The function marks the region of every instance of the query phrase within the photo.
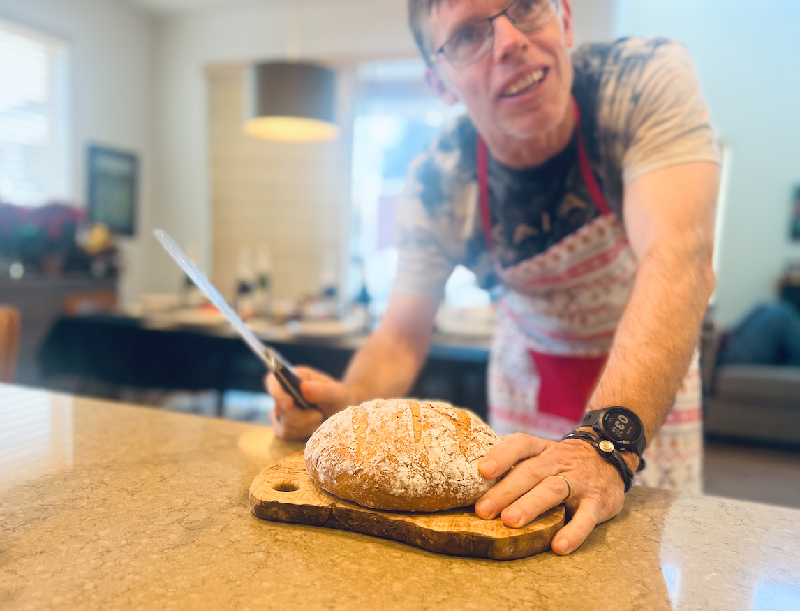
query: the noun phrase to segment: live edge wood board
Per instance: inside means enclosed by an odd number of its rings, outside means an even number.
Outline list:
[[[564,506],[559,506],[548,511],[526,527],[518,529],[508,528],[499,519],[483,520],[474,515],[474,506],[433,513],[413,513],[378,511],[339,499],[316,486],[306,471],[302,453],[297,453],[265,469],[257,475],[251,486],[249,495],[251,512],[259,518],[272,521],[295,523],[352,531],[407,543],[430,551],[452,555],[508,560],[526,557],[548,550],[553,537],[565,522]]]

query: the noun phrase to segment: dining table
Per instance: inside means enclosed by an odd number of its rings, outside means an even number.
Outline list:
[[[303,449],[303,443],[282,441],[266,426],[71,395],[15,385],[0,385],[0,610],[37,609],[337,609],[536,610],[653,611],[669,609],[743,611],[790,611],[800,609],[800,511],[776,506],[634,486],[618,516],[597,526],[578,550],[564,557],[547,551],[522,559],[501,561],[438,554],[395,541],[323,527],[265,521],[250,513],[248,492],[252,481],[263,469]]]

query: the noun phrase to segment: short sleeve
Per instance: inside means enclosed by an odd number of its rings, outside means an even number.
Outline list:
[[[623,178],[625,185],[651,171],[678,164],[696,162],[710,162],[719,163],[719,153],[714,129],[711,125],[708,111],[693,61],[687,49],[679,43],[663,40],[653,49],[653,56],[649,59],[636,80],[630,84],[630,100],[632,108],[627,129],[629,143],[622,160]]]
[[[430,149],[418,157],[410,166],[406,185],[399,203],[396,224],[396,240],[398,251],[397,271],[392,292],[408,295],[433,297],[438,300],[442,298],[446,283],[457,262],[446,243],[447,223],[448,194],[442,187],[442,170],[437,164],[435,150]]]

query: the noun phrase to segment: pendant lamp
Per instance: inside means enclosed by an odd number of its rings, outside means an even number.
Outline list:
[[[338,137],[340,128],[334,123],[336,74],[332,69],[318,64],[303,62],[279,61],[258,63],[250,67],[247,82],[247,105],[244,132],[248,135],[263,139],[288,142],[303,142],[329,140]]]

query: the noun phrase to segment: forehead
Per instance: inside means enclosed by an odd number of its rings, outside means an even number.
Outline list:
[[[511,0],[441,0],[433,5],[428,15],[427,26],[429,40],[436,46],[442,43],[462,25],[472,20],[488,17],[502,10],[509,4]]]

